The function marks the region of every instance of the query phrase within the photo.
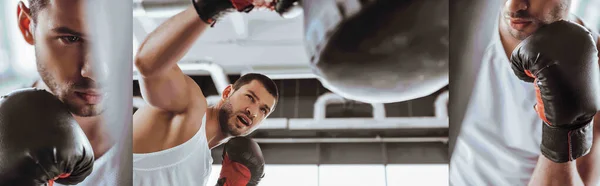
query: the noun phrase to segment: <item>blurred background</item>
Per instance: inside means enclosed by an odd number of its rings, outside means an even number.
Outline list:
[[[231,13],[223,18],[201,36],[178,65],[199,84],[210,104],[218,102],[220,92],[229,84],[234,82],[243,74],[252,72],[265,74],[275,80],[279,89],[280,99],[275,110],[251,137],[260,144],[267,164],[261,186],[333,186],[448,185],[448,118],[447,109],[448,93],[446,87],[426,97],[403,102],[387,104],[368,104],[345,99],[325,88],[313,74],[309,66],[309,59],[303,43],[303,15],[290,19],[284,19],[274,12],[266,11],[253,11],[249,13]],[[189,0],[145,0],[134,2],[134,12],[133,31],[135,48],[160,24],[189,5]],[[208,185],[214,185],[219,175],[222,158],[222,147],[212,150],[214,162],[213,169]],[[140,107],[146,103],[140,98],[138,79],[134,71],[134,106]]]
[[[384,104],[367,104],[341,98],[322,86],[312,73],[308,65],[309,60],[304,49],[302,28],[303,24],[302,16],[291,19],[283,19],[273,12],[263,11],[254,11],[248,14],[233,13],[228,15],[205,33],[180,63],[181,68],[198,83],[211,103],[218,100],[219,92],[224,86],[235,81],[242,74],[252,72],[264,73],[277,81],[281,97],[275,111],[252,136],[261,145],[267,164],[265,177],[261,185],[319,186],[342,185],[371,185],[375,186],[410,185],[448,185],[448,118],[447,114],[448,86],[423,98],[396,103]],[[24,42],[16,24],[16,0],[0,1],[0,95],[28,85],[38,78],[33,47]],[[133,0],[133,56],[146,35],[166,19],[182,10],[189,4],[189,0]],[[593,29],[600,31],[600,0],[573,0],[572,13],[578,15]],[[215,184],[220,168],[222,148],[215,148],[213,152],[214,166],[209,185]],[[135,69],[133,75],[134,110],[145,103],[141,100]]]
[[[36,69],[34,49],[33,47],[25,42],[18,28],[16,14],[18,0],[16,0],[0,1],[0,93],[3,94],[7,93],[17,88],[22,88],[25,86],[30,86],[39,76]]]

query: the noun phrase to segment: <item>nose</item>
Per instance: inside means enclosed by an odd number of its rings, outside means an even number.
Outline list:
[[[87,78],[91,79],[99,83],[103,82],[104,78],[108,76],[107,73],[108,73],[107,68],[105,63],[96,63],[90,51],[87,51],[85,56],[83,60],[83,65],[81,69],[81,76]]]
[[[258,110],[256,106],[252,105],[246,108],[247,115],[248,114],[250,118],[250,119],[255,120],[253,119],[257,117],[257,115],[258,111],[256,110]]]
[[[94,71],[94,66],[91,61],[93,60],[92,53],[90,50],[90,47],[85,47],[84,52],[85,55],[83,59],[83,65],[81,69],[81,76],[84,77],[94,80],[96,79],[96,74]]]
[[[507,0],[506,4],[505,5],[511,13],[512,12],[517,12],[522,10],[526,10],[528,7],[528,2],[525,0]]]

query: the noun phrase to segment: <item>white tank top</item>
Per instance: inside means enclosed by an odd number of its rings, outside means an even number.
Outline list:
[[[175,147],[157,152],[141,154],[133,154],[133,186],[205,186],[211,173],[211,166],[213,161],[206,137],[206,113],[202,120],[202,124],[199,131],[189,140]]]
[[[497,18],[492,40],[486,49],[480,69],[462,125],[461,131],[456,143],[455,150],[452,156],[450,170],[450,184],[455,186],[486,185],[526,185],[529,181],[537,162],[540,152],[542,121],[538,117],[533,107],[536,100],[533,84],[521,81],[514,74],[510,66],[509,60],[505,53],[500,39]]]

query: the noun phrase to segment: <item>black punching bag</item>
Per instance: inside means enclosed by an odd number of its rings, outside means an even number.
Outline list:
[[[297,2],[304,12],[304,28],[306,48],[311,60],[310,65],[324,86],[336,93],[348,98],[369,103],[381,103],[398,102],[426,96],[440,89],[448,84],[449,17],[448,12],[449,4],[447,0],[306,0],[301,0]],[[285,15],[294,1],[279,1],[275,10]]]

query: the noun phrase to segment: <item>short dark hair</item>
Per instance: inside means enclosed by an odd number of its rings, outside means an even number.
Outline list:
[[[259,81],[272,96],[273,96],[277,101],[279,97],[278,90],[276,83],[273,80],[266,76],[262,74],[253,73],[249,73],[244,75],[242,75],[238,80],[237,79],[233,85],[233,89],[235,90],[239,90],[242,86],[248,84],[254,80],[255,80]]]
[[[28,0],[30,12],[32,18],[34,23],[36,23],[37,17],[37,15],[41,9],[43,9],[48,4],[48,0]]]

